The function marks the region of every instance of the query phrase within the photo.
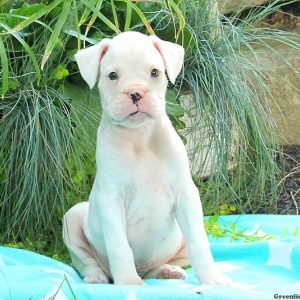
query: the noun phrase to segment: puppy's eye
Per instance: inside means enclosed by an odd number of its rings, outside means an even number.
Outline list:
[[[159,73],[160,72],[156,69],[152,69],[151,72],[151,77],[158,77]]]
[[[110,80],[117,80],[118,78],[118,74],[115,72],[111,72],[111,74],[110,72],[108,76]]]

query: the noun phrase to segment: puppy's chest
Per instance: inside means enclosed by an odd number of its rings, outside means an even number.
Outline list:
[[[175,185],[169,162],[150,154],[151,155],[145,155],[139,160],[137,160],[133,168],[126,185],[127,194],[126,192],[125,207],[130,220],[134,219],[139,220],[157,218],[165,218],[171,214],[176,200]]]
[[[168,185],[164,186],[152,182],[147,186],[136,187],[136,189],[130,193],[128,193],[128,197],[125,199],[125,209],[127,234],[131,245],[135,248],[144,247],[148,242],[155,243],[159,240],[163,239],[172,232],[174,226],[175,218],[174,212],[175,196],[172,189]]]
[[[129,156],[124,165],[125,172],[127,171],[129,175],[128,177],[129,181],[126,183],[129,185],[134,185],[137,187],[142,187],[142,190],[147,189],[147,186],[151,190],[164,187],[165,186],[172,186],[174,183],[174,165],[173,161],[169,158],[157,153],[150,151],[145,151],[143,152],[139,152]]]
[[[167,214],[173,208],[175,201],[175,194],[170,184],[161,184],[151,180],[148,184],[134,185],[126,194],[125,201],[125,205],[127,212],[131,212],[133,214],[140,214],[144,213],[151,214],[159,214],[164,210]]]

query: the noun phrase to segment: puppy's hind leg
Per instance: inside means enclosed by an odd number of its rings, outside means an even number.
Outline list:
[[[96,258],[92,249],[84,233],[84,221],[87,216],[89,206],[88,202],[83,202],[74,206],[64,215],[63,220],[63,239],[66,246],[70,254],[74,266],[79,272],[83,278],[84,282],[89,283],[109,283],[109,278],[103,271],[97,262]]]

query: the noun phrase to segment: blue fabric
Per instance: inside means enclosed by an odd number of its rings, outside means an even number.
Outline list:
[[[202,285],[198,283],[191,268],[187,271],[188,277],[187,281],[179,280],[146,280],[148,286],[118,286],[107,284],[84,284],[79,275],[71,267],[44,256],[24,250],[0,247],[0,300],[55,299],[61,300],[70,299],[124,299],[128,300],[143,299],[147,300],[172,299],[226,299],[230,300],[239,299],[274,299],[274,295],[297,295],[300,299],[300,216],[248,215],[241,216],[228,216],[220,217],[220,222],[224,226],[232,227],[232,223],[236,223],[235,231],[246,230],[245,235],[255,231],[259,234],[270,234],[275,236],[275,240],[267,240],[248,243],[244,241],[231,241],[229,237],[217,239],[210,238],[213,254],[221,269],[237,283],[235,288],[216,286]]]

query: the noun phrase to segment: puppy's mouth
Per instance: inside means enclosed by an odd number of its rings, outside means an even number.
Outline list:
[[[132,117],[138,114],[143,114],[149,117],[151,117],[151,115],[146,112],[139,110],[134,111],[136,112],[130,113],[127,117],[127,118]]]
[[[128,115],[131,116],[132,116],[138,113],[139,111],[138,110],[132,113]]]

